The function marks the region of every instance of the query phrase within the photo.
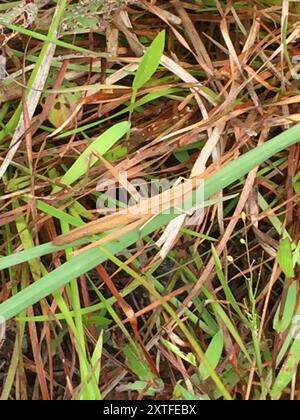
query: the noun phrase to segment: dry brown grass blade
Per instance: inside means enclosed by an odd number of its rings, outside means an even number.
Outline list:
[[[175,0],[173,3],[177,11],[188,34],[192,44],[196,52],[196,56],[198,61],[200,65],[209,75],[213,77],[215,73],[213,64],[209,55],[202,40],[193,23],[190,17],[183,6],[182,1]]]
[[[36,324],[33,322],[29,322],[29,332],[32,346],[32,350],[34,357],[37,373],[37,375],[43,399],[44,400],[50,400],[50,396],[47,384],[44,367],[43,361],[41,353],[41,348],[39,342],[36,328]],[[34,312],[32,307],[28,309],[29,316],[33,316]]]
[[[162,260],[164,260],[175,244],[178,239],[179,232],[182,227],[185,223],[187,216],[187,214],[183,214],[178,216],[169,223],[166,227],[164,231],[158,241],[156,241],[156,245],[161,248],[159,254]]]

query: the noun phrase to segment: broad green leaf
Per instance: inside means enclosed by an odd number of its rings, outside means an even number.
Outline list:
[[[153,41],[150,46],[145,53],[140,63],[135,75],[132,87],[133,91],[138,91],[146,82],[150,80],[150,79],[157,69],[159,65],[163,53],[165,42],[165,31],[161,31],[156,37]]]
[[[217,366],[220,360],[223,351],[224,343],[224,335],[222,330],[220,330],[213,338],[209,345],[207,350],[205,354],[207,358],[213,369],[215,369]],[[206,380],[210,375],[206,368],[202,363],[199,368],[199,373],[202,380]]]
[[[276,332],[281,333],[287,330],[287,329],[290,325],[292,321],[296,305],[297,297],[297,285],[295,281],[290,285],[288,292],[282,317],[280,320],[280,315],[281,305],[279,305],[274,318],[273,326]]]
[[[294,277],[293,260],[293,256],[291,244],[290,240],[287,237],[281,241],[278,249],[277,258],[281,269],[287,278],[288,277]]]
[[[89,170],[99,159],[94,152],[95,151],[102,155],[106,153],[113,145],[127,133],[130,128],[130,123],[126,121],[114,125],[107,130],[91,143],[87,148],[78,158],[75,162],[62,178],[61,183],[66,185],[70,185],[77,180]],[[53,189],[53,193],[60,191],[61,187],[56,187]]]

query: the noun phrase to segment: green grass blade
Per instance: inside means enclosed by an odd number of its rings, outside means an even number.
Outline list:
[[[217,366],[220,360],[223,351],[224,345],[224,335],[222,330],[220,330],[213,338],[210,343],[205,353],[206,357],[214,370]],[[199,368],[199,374],[202,380],[206,380],[210,375],[206,368],[202,363]]]
[[[150,79],[157,69],[159,65],[164,49],[165,43],[165,31],[161,31],[155,38],[148,49],[146,51],[140,63],[135,75],[132,87],[133,91],[136,92]]]
[[[294,277],[293,256],[291,243],[288,237],[287,237],[281,241],[278,249],[277,256],[278,262],[280,266],[281,270],[282,270],[286,277],[290,278]]]
[[[61,183],[66,185],[70,185],[77,180],[83,175],[97,162],[99,158],[92,152],[97,151],[101,155],[105,154],[111,147],[129,131],[130,127],[130,123],[126,121],[114,125],[107,130],[91,143],[70,168],[61,179]],[[53,191],[54,193],[58,192],[61,188],[56,186]]]

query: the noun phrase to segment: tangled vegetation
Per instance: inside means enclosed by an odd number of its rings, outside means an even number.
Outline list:
[[[114,399],[251,400],[300,399],[299,365],[300,355],[300,307],[299,294],[300,228],[299,219],[300,165],[300,89],[300,4],[286,0],[186,0],[153,0],[25,0],[0,2],[0,189],[1,193],[0,236],[0,333],[6,331],[0,342],[0,400]],[[156,192],[149,197],[149,186],[158,185]],[[109,185],[116,186],[114,198],[110,194]]]

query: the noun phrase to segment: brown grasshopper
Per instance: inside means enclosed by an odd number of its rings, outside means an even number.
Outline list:
[[[198,186],[203,182],[203,178],[192,178],[180,183],[165,191],[150,198],[141,198],[137,204],[128,208],[117,212],[113,214],[88,223],[69,232],[61,235],[53,240],[53,244],[59,246],[66,245],[82,238],[114,229],[119,229],[110,233],[106,236],[86,247],[84,249],[96,247],[102,245],[111,240],[116,239],[132,229],[138,227],[142,226],[149,222],[153,217],[163,212],[164,213],[173,208],[177,208],[189,199]]]

